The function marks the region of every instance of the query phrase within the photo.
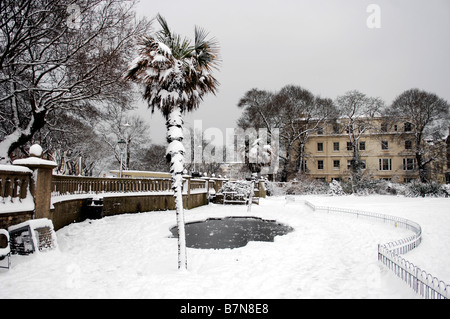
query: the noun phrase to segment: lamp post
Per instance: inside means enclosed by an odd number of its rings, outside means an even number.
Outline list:
[[[200,164],[202,160],[202,145],[198,145],[195,149],[194,147],[194,159],[193,163],[194,161],[193,172],[191,172],[197,174],[196,165],[196,161],[198,160],[196,154],[198,155],[197,151],[196,151],[197,149],[200,153]]]
[[[130,136],[129,129],[131,126],[132,125],[128,123],[128,119],[127,122],[124,124],[122,125],[125,127],[124,132],[126,139],[126,145],[124,153],[126,153],[126,158],[124,168],[125,166],[125,170],[127,170],[129,169],[128,164],[129,164],[128,159],[129,146],[128,144],[130,141]]]
[[[120,178],[122,178],[123,158],[123,153],[125,149],[126,145],[126,141],[124,139],[120,139],[118,142],[118,144],[120,151]]]

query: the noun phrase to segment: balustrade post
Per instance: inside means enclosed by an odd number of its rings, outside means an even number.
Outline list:
[[[33,172],[30,188],[30,191],[34,199],[35,205],[35,214],[34,218],[38,219],[41,218],[46,218],[51,219],[50,213],[52,182],[52,171],[57,165],[55,162],[42,159],[42,148],[36,144],[30,148],[30,157],[28,158],[15,160],[12,165],[21,165],[30,168]]]
[[[207,202],[209,202],[210,194],[209,185],[210,187],[210,177],[203,177],[204,181],[205,179],[205,185],[207,194],[206,197],[207,195],[206,199],[207,197]]]

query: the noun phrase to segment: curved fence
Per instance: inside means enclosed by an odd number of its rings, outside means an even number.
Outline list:
[[[317,206],[305,200],[305,204],[314,211],[319,210],[326,211],[330,213],[337,213],[350,214],[360,218],[374,219],[375,220],[411,230],[414,234],[411,236],[387,243],[378,245],[378,260],[389,269],[391,270],[417,293],[427,299],[448,299],[450,295],[450,285],[449,285],[428,273],[399,255],[404,254],[419,246],[422,240],[422,230],[419,224],[410,220],[394,216],[351,209],[346,209],[322,206]]]

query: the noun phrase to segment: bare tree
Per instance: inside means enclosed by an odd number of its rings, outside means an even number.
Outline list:
[[[139,152],[139,160],[136,165],[136,169],[160,172],[169,172],[170,166],[166,159],[166,153],[167,145],[157,145],[155,144]]]
[[[447,131],[448,123],[450,119],[450,107],[449,103],[435,94],[417,89],[410,89],[399,95],[393,102],[391,107],[387,110],[386,115],[392,119],[404,119],[406,126],[404,130],[408,134],[414,135],[414,151],[420,178],[422,182],[428,181],[428,172],[430,163],[436,159],[435,154],[439,152],[435,149],[440,146],[440,142]]]
[[[283,165],[281,176],[281,181],[287,181],[289,175],[296,173],[301,167],[300,163],[303,157],[303,147],[310,133],[319,129],[333,113],[334,108],[332,100],[316,97],[309,91],[298,86],[291,85],[287,85],[278,92],[273,93],[261,90],[253,89],[247,92],[239,102],[238,106],[244,108],[244,112],[238,121],[238,126],[244,129],[253,128],[266,128],[270,138],[272,134],[272,129],[279,128],[280,145],[284,150],[277,153],[282,161]]]
[[[59,0],[2,0],[0,7],[0,85],[2,93],[0,97],[0,157],[7,161],[11,153],[31,141],[33,135],[46,125],[49,114],[56,110],[83,110],[89,108],[97,108],[109,103],[126,103],[130,97],[129,84],[118,80],[126,67],[129,54],[134,44],[132,39],[149,31],[150,23],[144,20],[136,21],[134,7],[136,1],[104,0],[87,1]],[[69,8],[78,9],[75,18]]]
[[[336,113],[335,107],[331,99],[315,96],[309,91],[298,86],[288,85],[281,89],[276,98],[276,105],[281,107],[282,113],[283,125],[280,133],[280,137],[285,146],[285,158],[282,158],[285,164],[281,176],[282,181],[287,181],[288,177],[302,170],[302,163],[305,156],[308,156],[304,152],[304,146],[312,132],[316,132],[322,129],[329,119],[334,117]]]
[[[352,151],[352,154],[350,175],[353,193],[363,176],[363,169],[359,145],[360,138],[371,130],[375,129],[373,119],[377,116],[379,116],[384,107],[384,102],[379,98],[369,97],[358,91],[354,90],[346,93],[342,96],[337,97],[336,101],[336,105],[340,114],[339,119],[342,126],[341,130],[347,134],[349,140],[348,149]]]
[[[100,122],[97,126],[96,130],[107,147],[109,152],[120,166],[121,156],[118,146],[118,140],[125,140],[125,156],[122,164],[124,169],[136,169],[139,165],[139,157],[141,156],[141,152],[149,146],[151,141],[149,137],[150,133],[148,124],[139,116],[130,114],[131,109],[127,109],[121,105],[113,104],[106,107],[106,110],[102,113]]]
[[[104,144],[96,133],[94,129],[98,117],[91,113],[86,114],[82,112],[78,113],[71,113],[64,110],[55,110],[52,114],[47,117],[47,124],[33,135],[32,142],[40,144],[48,158],[54,160],[58,165],[57,170],[59,174],[92,176],[101,172],[99,167],[103,160],[106,149]]]

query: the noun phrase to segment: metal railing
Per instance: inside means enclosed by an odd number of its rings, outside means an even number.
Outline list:
[[[317,206],[305,200],[305,205],[309,207],[314,211],[319,210],[327,211],[329,213],[338,213],[351,214],[359,218],[366,218],[373,219],[407,229],[412,231],[414,235],[391,242],[378,245],[378,260],[389,269],[391,270],[402,280],[419,295],[426,299],[448,299],[450,294],[450,286],[441,280],[418,267],[399,255],[404,254],[419,246],[422,240],[422,230],[419,224],[410,220],[394,216],[351,209],[347,209],[323,206]]]

